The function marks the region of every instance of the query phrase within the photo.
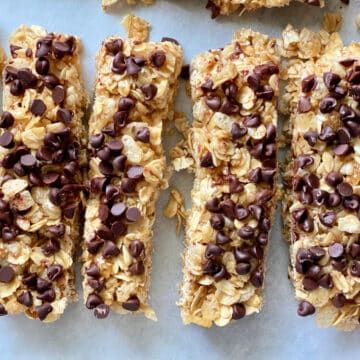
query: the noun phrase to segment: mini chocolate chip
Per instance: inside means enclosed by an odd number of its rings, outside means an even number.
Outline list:
[[[37,116],[41,116],[45,113],[46,109],[46,106],[44,102],[40,99],[33,99],[30,104],[29,109],[33,115]]]
[[[143,170],[144,170],[142,166],[131,166],[127,171],[127,176],[131,179],[140,179],[143,175]]]
[[[48,227],[48,229],[49,233],[57,237],[63,237],[65,233],[65,225],[61,223],[54,225]]]
[[[210,95],[205,98],[205,102],[210,109],[216,112],[217,111],[220,109],[221,104],[221,100],[219,96],[215,95]]]
[[[325,114],[328,113],[332,112],[335,108],[337,104],[337,100],[334,98],[329,96],[325,96],[320,102],[319,106],[321,113]]]
[[[304,277],[302,282],[304,290],[308,291],[312,291],[319,287],[318,286],[317,282],[313,279],[308,277]]]
[[[239,113],[240,109],[240,107],[238,103],[236,103],[236,101],[232,99],[230,100],[229,98],[225,98],[222,103],[219,110],[222,113],[229,115],[235,114]],[[214,111],[216,111],[215,109]]]
[[[105,47],[107,52],[112,55],[115,56],[118,52],[122,50],[123,44],[122,40],[120,39],[114,39],[109,41],[104,44]]]
[[[314,146],[316,143],[318,137],[318,133],[315,131],[308,131],[304,133],[304,138],[308,143],[310,146]]]
[[[162,50],[158,50],[156,51],[150,55],[150,62],[152,67],[159,68],[163,66],[166,60],[166,55],[164,51]]]
[[[311,315],[315,313],[315,308],[312,304],[307,301],[301,301],[298,307],[298,308],[297,312],[299,316],[307,316]]]
[[[48,289],[43,292],[39,294],[38,294],[36,298],[43,301],[48,302],[53,302],[56,298],[56,294],[54,290],[52,289]]]
[[[71,121],[73,115],[71,111],[63,108],[60,108],[57,110],[56,119],[59,122],[61,122],[66,125],[70,125]]]
[[[55,184],[60,178],[60,174],[57,173],[52,171],[50,171],[43,176],[43,180],[44,184],[49,185]]]
[[[100,277],[100,270],[99,266],[95,263],[91,263],[89,267],[85,270],[85,273],[89,276],[96,278]]]
[[[27,155],[22,155],[20,159],[20,163],[24,168],[28,168],[28,169],[32,168],[36,165],[37,161],[35,157],[34,156],[30,154],[25,154]]]
[[[346,297],[341,293],[339,293],[335,295],[334,298],[331,299],[332,304],[337,308],[339,308],[343,307],[346,303]]]
[[[299,155],[297,159],[297,163],[299,167],[303,169],[304,168],[313,164],[314,162],[314,158],[308,155]]]
[[[66,93],[65,88],[61,85],[56,85],[52,91],[52,98],[55,104],[58,105],[63,103],[65,99]]]
[[[350,253],[353,258],[355,258],[359,256],[360,254],[360,244],[356,243],[352,243],[354,244],[351,244],[350,249]]]
[[[35,310],[38,316],[41,321],[45,320],[48,314],[52,312],[53,308],[50,304],[42,304],[44,305],[37,306],[36,305]]]
[[[321,271],[321,270],[320,266],[316,265],[311,265],[307,271],[306,274],[310,277],[314,277],[318,276],[318,275]]]
[[[233,140],[237,140],[237,139],[241,138],[246,135],[248,131],[247,128],[243,127],[242,127],[237,123],[233,122],[231,126],[231,132],[232,138]]]
[[[336,134],[332,127],[330,126],[325,126],[322,130],[319,136],[319,139],[328,143],[336,139]]]
[[[344,59],[338,62],[340,63],[340,64],[345,67],[349,67],[349,66],[353,65],[356,60],[351,58],[346,58],[348,59]]]
[[[103,191],[107,180],[106,178],[97,177],[90,180],[90,189],[91,193],[97,193]]]
[[[0,146],[1,146],[8,149],[12,148],[14,145],[14,138],[13,134],[9,131],[6,131],[6,129],[0,137]]]
[[[244,121],[243,122],[246,127],[250,127],[251,128],[259,126],[261,122],[260,117],[260,115],[256,113],[254,113],[245,117]]]
[[[121,191],[125,193],[132,193],[135,191],[136,187],[136,180],[131,179],[127,178],[123,178],[122,182],[121,183]]]
[[[51,282],[45,279],[38,277],[36,279],[36,290],[39,292],[43,292],[51,288]]]
[[[333,288],[333,283],[332,278],[330,274],[324,274],[323,277],[322,275],[318,281],[319,286],[320,286],[326,289],[330,289]]]
[[[252,216],[258,221],[259,221],[263,214],[263,208],[261,206],[252,204],[248,206],[248,209]]]
[[[249,215],[249,211],[241,205],[239,204],[238,203],[235,207],[235,216],[238,220],[242,220],[246,219]]]
[[[137,311],[140,307],[140,302],[138,298],[134,295],[135,296],[131,296],[127,301],[123,302],[122,306],[125,310],[132,311]]]
[[[44,57],[41,57],[37,59],[35,65],[36,72],[41,75],[47,75],[49,71],[50,67],[50,64],[48,60]]]
[[[45,256],[50,256],[54,254],[60,250],[60,245],[57,239],[50,239],[42,246],[42,250]]]
[[[88,309],[92,309],[96,308],[99,305],[103,303],[102,299],[96,294],[95,295],[94,293],[89,295],[86,301],[86,306]]]
[[[307,187],[308,186],[310,188],[319,188],[320,184],[319,178],[314,174],[310,173],[308,173],[304,175],[303,179]]]
[[[229,191],[231,194],[238,193],[242,192],[244,190],[244,186],[243,185],[239,180],[238,178],[234,176],[230,176],[229,179]]]
[[[334,154],[339,156],[343,156],[348,154],[352,151],[352,147],[348,144],[339,144],[341,145],[336,145],[333,149]]]
[[[155,85],[151,84],[146,84],[148,85],[144,85],[140,88],[144,96],[144,98],[146,101],[150,101],[151,100],[156,96],[157,92],[157,88]]]
[[[241,238],[246,239],[248,239],[253,237],[255,233],[255,229],[253,227],[245,225],[246,226],[242,226],[238,231],[238,234]]]
[[[8,242],[15,239],[17,235],[15,229],[14,229],[10,227],[6,226],[2,228],[1,232],[2,238],[4,242]]]
[[[140,141],[144,143],[149,143],[150,141],[150,131],[148,127],[141,127],[137,129],[136,134],[136,140]]]
[[[100,292],[104,287],[104,281],[102,280],[93,279],[89,279],[88,278],[87,283],[91,288],[97,292]]]
[[[210,78],[209,80],[207,80],[200,86],[203,91],[205,92],[209,92],[213,90],[212,87],[213,89],[213,82]]]
[[[109,216],[109,209],[107,205],[103,204],[102,204],[99,206],[98,215],[99,218],[103,224],[106,224],[107,220]]]
[[[235,216],[234,212],[235,204],[232,199],[229,199],[222,201],[220,205],[220,209],[224,216],[225,216],[231,220],[234,220]]]
[[[108,305],[104,304],[99,304],[94,310],[94,316],[98,319],[103,319],[107,318],[110,312],[110,308]]]
[[[113,241],[106,241],[105,246],[104,244],[103,255],[105,259],[110,258],[116,256],[120,254],[120,250],[117,246]]]
[[[205,253],[205,257],[208,259],[210,259],[217,256],[221,256],[223,254],[223,250],[217,245],[212,243],[209,243],[206,247]]]
[[[50,281],[54,281],[58,279],[62,276],[63,272],[63,269],[61,265],[57,264],[52,264],[47,270],[47,275]]]
[[[311,102],[309,98],[302,96],[301,96],[299,100],[297,109],[299,113],[306,113],[310,111],[311,111],[312,105],[311,107]]]
[[[221,214],[212,214],[210,218],[210,223],[213,229],[218,230],[220,230],[224,228],[225,224],[225,220],[223,215]]]
[[[348,197],[352,195],[353,193],[353,189],[351,184],[344,182],[342,182],[336,186],[336,188],[339,194],[344,197]]]
[[[240,262],[236,264],[235,268],[236,272],[240,275],[244,275],[249,273],[251,269],[251,267],[250,263],[246,262]]]
[[[110,149],[106,146],[104,147],[102,147],[99,151],[98,149],[96,154],[98,158],[104,161],[109,161],[111,157],[111,153]]]
[[[313,189],[312,192],[313,201],[315,205],[320,206],[321,206],[326,203],[326,202],[328,198],[329,194],[327,191],[319,189]]]
[[[360,277],[360,261],[356,260],[354,260],[352,265],[351,268],[350,272],[352,276],[359,277]]]
[[[338,243],[334,243],[330,245],[328,249],[329,255],[331,258],[336,259],[340,258],[344,253],[344,247],[342,244]]]
[[[247,79],[248,86],[253,90],[256,91],[260,88],[261,78],[259,74],[250,74]]]
[[[341,201],[341,196],[337,193],[330,193],[327,202],[327,206],[330,207],[336,207],[340,205]]]
[[[234,255],[237,262],[248,262],[249,259],[250,261],[250,255],[248,251],[240,247],[236,247],[234,250]]]
[[[129,116],[129,112],[127,111],[117,111],[113,116],[113,118],[115,126],[121,129],[125,127],[127,124]]]
[[[103,175],[107,176],[111,175],[113,171],[113,167],[112,164],[105,161],[100,161],[99,165],[99,170]]]
[[[8,111],[4,111],[1,116],[0,123],[0,128],[7,128],[13,125],[15,120],[13,115]]]
[[[125,167],[125,165],[127,157],[125,155],[122,155],[115,157],[113,161],[113,166],[115,170],[124,171]]]
[[[240,303],[237,303],[232,305],[232,319],[234,320],[238,320],[242,318],[246,315],[246,310],[244,305]]]
[[[301,82],[302,88],[302,92],[308,93],[315,89],[315,88],[317,84],[316,76],[314,75],[310,75],[302,79],[302,84]]]
[[[128,269],[131,274],[134,275],[142,275],[145,271],[145,269],[142,261],[138,261],[130,265]]]
[[[328,227],[332,227],[336,219],[336,213],[334,212],[327,212],[323,214],[319,214],[319,218],[321,223],[326,226]]]
[[[54,88],[58,85],[60,84],[60,80],[53,74],[49,74],[43,77],[43,82],[46,88],[47,87],[48,89],[52,89]]]
[[[37,286],[37,277],[36,273],[30,273],[32,274],[25,275],[23,276],[22,283],[31,290],[36,290]]]
[[[257,183],[261,182],[262,178],[261,173],[261,169],[259,166],[258,168],[252,169],[248,174],[248,178],[251,182],[256,183]]]
[[[257,204],[262,205],[271,200],[273,196],[273,191],[268,189],[262,189],[264,190],[259,190],[256,194],[256,198]]]
[[[263,273],[262,268],[260,265],[252,274],[250,278],[250,281],[255,288],[261,288],[263,284]]]
[[[332,90],[338,85],[341,80],[341,77],[338,75],[334,73],[330,72],[324,72],[323,77],[324,83],[327,88],[331,91]]]
[[[230,98],[234,98],[236,96],[238,89],[237,85],[233,82],[231,81],[227,81],[222,84],[222,89],[226,97]]]
[[[340,119],[344,122],[351,121],[355,121],[353,120],[357,119],[357,115],[353,109],[348,105],[346,104],[342,104],[339,109]]]
[[[12,267],[8,266],[2,266],[0,269],[0,282],[5,283],[10,283],[15,277],[15,273]]]
[[[332,171],[327,174],[325,178],[325,182],[330,186],[335,187],[343,181],[343,176],[342,174],[338,172]]]
[[[133,240],[129,245],[129,249],[131,256],[135,257],[135,258],[140,256],[143,252],[145,247],[143,242],[139,240]]]
[[[217,198],[213,198],[206,202],[205,207],[208,211],[213,212],[219,212],[220,210],[219,204],[219,200]]]
[[[124,146],[122,141],[118,140],[110,140],[106,143],[106,147],[110,150],[111,154],[111,155],[116,156],[120,155],[121,151],[122,151],[123,147]]]
[[[101,239],[106,240],[113,240],[114,238],[113,234],[109,228],[107,226],[103,225],[96,231],[96,233]]]
[[[227,244],[227,243],[231,242],[231,239],[224,234],[225,233],[219,232],[216,235],[216,244],[221,245]]]
[[[136,207],[130,207],[126,210],[125,215],[125,217],[128,222],[136,222],[140,220],[141,218],[141,214],[140,210]]]
[[[135,106],[135,102],[132,98],[128,97],[122,97],[119,99],[118,106],[118,110],[121,111],[129,111]]]
[[[31,307],[33,303],[33,300],[32,295],[30,291],[23,291],[22,293],[17,296],[17,302],[18,302],[23,305],[27,307]]]
[[[117,197],[120,193],[119,187],[112,184],[110,184],[106,186],[105,192],[106,198],[108,201],[112,200]]]
[[[110,211],[113,216],[118,217],[122,216],[125,213],[126,209],[126,205],[124,203],[120,202],[121,203],[117,203],[112,206]]]
[[[89,253],[95,255],[103,244],[104,242],[103,240],[94,238],[96,239],[94,239],[91,240],[86,243],[86,247]]]
[[[274,91],[270,85],[265,85],[259,87],[256,92],[257,97],[265,100],[266,101],[271,101],[274,95]]]
[[[214,166],[212,158],[212,154],[208,151],[201,156],[200,161],[200,166],[203,167],[207,168],[212,167]],[[0,139],[1,141],[1,137]],[[0,144],[1,146],[1,142]]]

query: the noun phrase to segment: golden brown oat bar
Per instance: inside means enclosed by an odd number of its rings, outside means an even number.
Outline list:
[[[287,93],[291,114],[292,140],[292,155],[285,177],[288,186],[284,206],[284,216],[287,229],[287,238],[290,243],[290,276],[295,287],[296,298],[300,301],[298,313],[301,317],[316,313],[317,321],[320,326],[334,326],[343,330],[352,330],[358,325],[360,312],[360,208],[360,119],[359,115],[360,87],[360,45],[356,42],[345,48],[337,34],[333,34],[323,54],[318,53],[316,58],[306,61],[296,60],[288,70],[289,82]]]
[[[209,51],[196,57],[192,62],[190,79],[192,92],[194,123],[189,136],[189,147],[195,162],[195,181],[192,193],[193,208],[187,222],[184,262],[184,277],[180,287],[180,299],[179,304],[184,324],[195,323],[209,328],[213,323],[219,326],[227,325],[230,321],[259,311],[261,307],[265,268],[265,259],[272,217],[276,207],[276,141],[278,78],[280,57],[277,52],[276,42],[261,34],[248,30],[242,30],[235,34],[235,40],[223,49]]]
[[[164,172],[166,165],[161,139],[163,123],[168,119],[172,119],[175,95],[182,63],[182,50],[177,43],[169,41],[149,43],[112,37],[105,40],[96,57],[97,75],[95,86],[95,104],[90,123],[89,149],[91,153],[89,178],[91,194],[87,205],[84,238],[83,270],[84,278],[83,284],[86,307],[93,310],[96,317],[103,318],[108,315],[110,308],[120,313],[144,313],[148,318],[156,319],[155,314],[148,304],[148,290],[150,277],[153,227],[155,212],[155,203],[160,189],[167,186]]]
[[[0,157],[1,161],[0,176],[1,187],[0,212],[0,310],[1,314],[25,312],[29,317],[47,321],[54,321],[63,313],[68,303],[76,299],[74,284],[73,259],[74,248],[79,234],[78,224],[82,201],[81,168],[85,165],[83,116],[87,101],[82,85],[79,60],[80,40],[74,37],[51,33],[37,26],[30,27],[22,26],[10,37],[11,54],[4,69],[3,113],[0,120]]]
[[[289,5],[292,0],[208,0],[206,7],[211,10],[212,14],[212,18],[216,18],[219,15],[228,15],[236,11],[240,11],[241,12],[254,10],[263,7],[269,8],[276,7],[281,7]],[[296,0],[313,6],[319,7],[323,7],[326,0]]]

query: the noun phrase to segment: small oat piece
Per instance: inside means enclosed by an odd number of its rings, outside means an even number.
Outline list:
[[[323,17],[322,26],[322,28],[326,31],[330,33],[336,32],[340,30],[342,23],[343,20],[341,14],[338,12],[326,12]]]
[[[164,122],[173,119],[175,96],[182,64],[182,51],[179,45],[169,41],[144,43],[133,39],[122,39],[118,37],[106,38],[96,57],[97,75],[95,85],[95,102],[89,126],[90,178],[90,196],[87,206],[85,218],[83,262],[83,281],[84,297],[87,308],[94,309],[95,317],[102,318],[107,316],[111,308],[120,314],[131,313],[144,313],[146,317],[156,320],[155,314],[148,304],[148,291],[150,279],[153,226],[155,215],[155,203],[160,189],[167,186],[167,180],[165,176],[166,162],[163,151],[161,134]]]
[[[296,297],[300,302],[297,314],[304,316],[316,313],[316,319],[319,326],[333,326],[339,329],[349,331],[358,326],[360,311],[360,176],[360,115],[359,111],[360,93],[360,43],[353,43],[347,47],[343,46],[338,34],[334,33],[327,47],[314,58],[306,61],[296,60],[288,70],[289,83],[287,87],[287,97],[291,114],[292,140],[292,155],[284,176],[287,187],[283,210],[286,228],[286,237],[290,244],[290,277],[294,285]]]
[[[206,7],[208,9],[211,11],[211,17],[215,18],[220,15],[228,15],[238,10],[241,14],[246,11],[251,11],[263,7],[269,8],[276,7],[281,7],[289,5],[293,0],[208,0]],[[325,3],[325,0],[296,0],[316,7],[323,7]]]
[[[146,41],[149,35],[149,24],[143,19],[132,14],[129,14],[124,17],[122,24],[127,31],[127,36],[132,39],[140,41]]]
[[[120,1],[118,0],[102,0],[102,6],[104,11],[106,11],[108,7]],[[149,5],[153,3],[155,1],[153,0],[141,0],[143,3]],[[136,4],[136,0],[126,0],[129,5],[133,5]]]
[[[0,182],[1,186],[0,213],[1,232],[0,243],[0,312],[12,314],[23,312],[31,318],[48,322],[56,320],[64,311],[67,305],[77,298],[74,283],[73,255],[79,235],[79,218],[83,203],[82,168],[86,166],[85,133],[82,120],[87,103],[87,97],[84,91],[80,74],[79,52],[81,47],[79,38],[49,32],[37,26],[27,27],[23,25],[10,37],[10,57],[4,69],[3,112],[0,121]]]
[[[261,34],[248,30],[241,30],[235,34],[234,41],[222,49],[209,51],[198,56],[192,61],[190,81],[192,92],[194,124],[189,134],[189,148],[195,161],[195,180],[192,192],[192,207],[187,220],[183,271],[184,275],[180,288],[180,300],[178,304],[185,324],[194,323],[208,328],[214,323],[219,326],[225,326],[231,321],[260,311],[262,304],[262,291],[264,282],[267,247],[272,218],[276,207],[277,153],[276,144],[278,80],[280,58],[275,41]]]
[[[186,220],[186,218],[184,204],[184,200],[182,196],[175,188],[171,189],[169,200],[167,205],[163,212],[165,217],[170,218],[177,216],[177,227],[176,225],[177,235],[180,231],[182,223]]]

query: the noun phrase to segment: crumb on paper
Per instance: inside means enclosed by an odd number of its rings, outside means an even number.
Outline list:
[[[187,144],[186,140],[182,140],[176,144],[170,151],[170,156],[174,170],[178,172],[179,171],[187,169],[191,171],[192,170],[193,170],[194,161],[190,153]]]
[[[165,217],[170,218],[177,216],[177,220],[176,231],[177,235],[179,234],[181,227],[182,223],[184,223],[185,225],[186,217],[184,206],[184,200],[181,194],[174,188],[170,190],[170,197],[167,205],[163,213]]]
[[[102,0],[102,6],[104,11],[106,11],[108,7],[109,6],[110,6],[118,2],[118,0]]]
[[[326,12],[323,17],[322,24],[322,28],[326,31],[330,33],[336,32],[340,30],[342,23],[343,19],[340,13],[338,12]]]
[[[146,41],[149,35],[149,23],[145,20],[132,14],[127,14],[123,19],[121,23],[127,32],[127,37],[139,41]]]

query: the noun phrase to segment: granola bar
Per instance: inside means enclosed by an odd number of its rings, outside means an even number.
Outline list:
[[[263,7],[271,8],[274,7],[281,7],[289,5],[292,0],[208,0],[206,8],[211,10],[212,18],[215,18],[219,15],[228,15],[236,11],[240,11],[241,12],[254,10]],[[313,6],[319,7],[323,7],[325,3],[325,0],[296,0]]]
[[[182,50],[177,43],[167,40],[157,43],[111,37],[105,40],[96,57],[97,75],[95,86],[95,101],[93,113],[90,122],[89,148],[90,154],[90,198],[87,204],[84,235],[83,273],[84,277],[83,285],[86,307],[94,310],[94,315],[99,318],[104,318],[109,314],[110,308],[119,313],[144,313],[149,319],[156,319],[155,312],[148,306],[148,290],[150,277],[153,227],[155,212],[155,203],[160,189],[167,186],[165,175],[166,162],[161,141],[162,128],[165,121],[173,118],[173,111],[175,95],[182,63]]]
[[[326,47],[313,58],[293,61],[287,72],[289,79],[286,96],[291,114],[290,122],[292,130],[291,157],[285,176],[287,188],[284,206],[284,217],[287,230],[286,236],[290,244],[290,276],[295,288],[295,296],[299,300],[298,315],[305,316],[316,313],[316,319],[319,326],[332,326],[344,330],[352,330],[359,324],[360,306],[360,168],[360,119],[359,112],[360,90],[360,43],[353,43],[345,48],[337,33],[332,34]]]
[[[64,311],[68,303],[75,300],[73,254],[79,231],[78,227],[82,201],[82,168],[86,163],[84,136],[82,121],[87,98],[82,86],[79,59],[80,42],[78,38],[48,32],[38,26],[28,27],[22,25],[10,38],[11,55],[6,64],[3,74],[4,83],[3,110],[0,121],[0,187],[1,191],[0,206],[0,315],[24,312],[30,318],[43,320],[48,322],[56,320]]]
[[[262,305],[262,291],[264,283],[265,261],[272,217],[276,207],[277,149],[276,142],[278,78],[280,60],[275,41],[261,34],[248,30],[241,30],[235,34],[234,41],[223,49],[209,51],[198,56],[192,62],[190,78],[194,120],[188,141],[190,151],[195,161],[195,179],[192,195],[193,206],[187,221],[183,272],[184,276],[180,288],[180,300],[178,304],[185,324],[194,323],[206,327],[211,327],[213,322],[220,327],[226,325],[231,321],[259,311]]]

